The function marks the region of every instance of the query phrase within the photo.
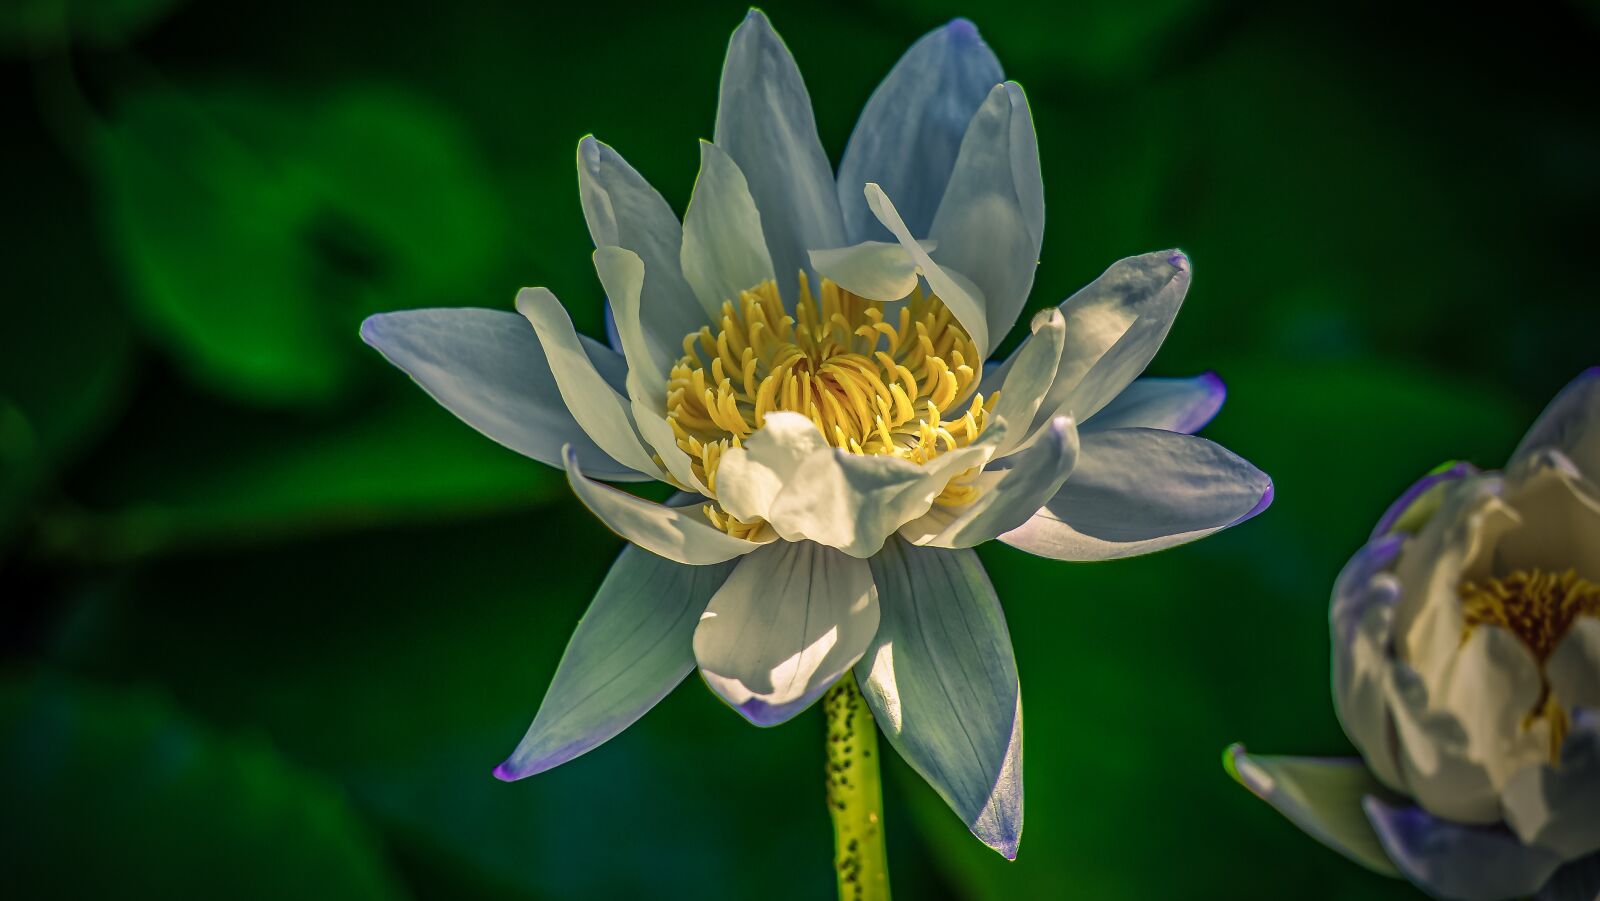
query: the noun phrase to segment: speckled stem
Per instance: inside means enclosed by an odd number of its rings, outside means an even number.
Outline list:
[[[853,673],[847,672],[823,697],[827,720],[827,797],[835,833],[835,863],[840,901],[887,901],[890,897],[887,859],[883,828],[881,781],[876,727],[872,714],[858,688]]]

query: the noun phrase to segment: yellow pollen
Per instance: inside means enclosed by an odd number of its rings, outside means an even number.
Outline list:
[[[717,467],[723,453],[761,428],[768,413],[788,410],[808,417],[830,445],[854,454],[893,455],[921,465],[948,451],[972,443],[986,428],[998,391],[986,397],[976,391],[982,372],[982,353],[938,297],[919,289],[906,301],[893,304],[866,300],[823,278],[817,297],[801,272],[798,299],[791,314],[784,306],[774,281],[763,282],[722,305],[717,322],[683,338],[683,356],[670,369],[667,387],[667,417],[696,474],[715,498]],[[711,504],[705,511],[715,526],[739,537],[766,538],[766,523],[743,523]],[[970,503],[978,494],[969,472],[955,478],[936,501],[944,505]]]
[[[1581,577],[1572,568],[1557,574],[1534,567],[1530,570],[1518,570],[1503,578],[1489,578],[1480,583],[1464,582],[1460,589],[1464,618],[1463,643],[1479,625],[1500,626],[1515,635],[1537,659],[1542,679],[1542,692],[1533,709],[1524,717],[1523,728],[1529,728],[1541,717],[1550,723],[1550,754],[1553,762],[1559,763],[1561,746],[1570,728],[1570,719],[1564,706],[1557,700],[1545,672],[1545,663],[1580,616],[1600,617],[1600,585]]]

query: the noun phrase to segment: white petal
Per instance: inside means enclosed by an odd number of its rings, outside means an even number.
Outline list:
[[[1251,756],[1239,744],[1229,748],[1225,761],[1235,779],[1313,837],[1359,864],[1384,875],[1398,875],[1398,871],[1388,858],[1361,805],[1365,796],[1385,791],[1358,758],[1312,758],[1281,756]]]
[[[1343,568],[1334,586],[1330,617],[1333,646],[1333,679],[1337,714],[1353,744],[1359,749],[1376,777],[1392,789],[1404,792],[1404,779],[1396,752],[1397,738],[1387,702],[1393,609],[1400,592],[1399,583],[1388,569],[1401,549],[1403,538],[1386,534],[1363,547]]]
[[[1600,617],[1582,615],[1573,624],[1567,634],[1557,646],[1546,664],[1546,671],[1556,696],[1564,705],[1585,707],[1600,711]]]
[[[659,474],[660,470],[645,450],[634,428],[626,400],[604,380],[590,361],[566,311],[552,293],[542,288],[523,288],[516,297],[516,309],[531,323],[544,351],[562,398],[575,419],[594,442],[614,459],[641,472]]]
[[[846,290],[870,300],[895,301],[903,299],[915,289],[918,278],[915,260],[897,243],[869,241],[846,247],[810,251],[811,264],[818,274],[830,279]],[[926,252],[938,246],[933,241],[921,241],[920,245]]]
[[[879,725],[892,746],[933,787],[978,838],[1010,860],[1015,858],[1023,824],[1022,738],[1021,699],[1015,660],[1001,605],[975,552],[916,548],[892,539],[870,562],[883,617],[873,643],[856,667],[857,679]]]
[[[981,290],[962,274],[939,266],[919,244],[900,217],[894,205],[878,185],[867,183],[864,191],[868,206],[915,262],[921,274],[957,320],[966,330],[976,346],[986,355],[992,350],[986,316],[986,303]]]
[[[1064,486],[1033,518],[999,539],[1029,553],[1062,560],[1110,559],[1151,552],[1195,540],[1252,517],[1271,502],[1272,484],[1265,474],[1219,445],[1198,437],[1150,429],[1121,429],[1082,435],[1078,463]]]
[[[960,18],[923,36],[906,52],[868,100],[850,138],[839,168],[838,193],[850,241],[887,236],[863,201],[860,188],[868,182],[878,183],[900,201],[900,210],[913,233],[927,233],[948,181],[969,122],[993,86],[1004,80],[1001,66],[970,21]]]
[[[829,446],[813,422],[801,414],[779,410],[767,415],[761,428],[744,442],[744,448],[733,447],[724,452],[717,467],[717,497],[723,509],[742,520],[766,519],[774,502],[808,457],[815,453],[828,451]]]
[[[1523,768],[1508,781],[1501,795],[1507,822],[1524,842],[1551,849],[1569,860],[1600,849],[1600,711],[1581,711],[1574,729],[1564,743],[1559,767],[1543,762]]]
[[[1102,431],[1115,428],[1145,427],[1192,434],[1198,431],[1211,421],[1221,409],[1226,395],[1225,384],[1215,373],[1209,372],[1192,378],[1137,378],[1081,427],[1083,431]]]
[[[936,506],[925,515],[903,527],[899,534],[918,545],[949,548],[973,547],[1023,525],[1058,492],[1073,470],[1079,452],[1079,437],[1073,422],[1063,417],[1054,421],[1043,430],[1045,437],[1026,450],[993,464],[972,481],[981,491],[973,502],[959,506]]]
[[[711,323],[720,320],[721,303],[738,299],[740,293],[774,277],[773,262],[764,239],[763,224],[743,173],[727,153],[710,142],[701,141],[701,167],[685,217],[681,264],[684,275]]]
[[[1482,763],[1494,785],[1499,786],[1525,765],[1547,759],[1550,745],[1547,723],[1540,722],[1535,729],[1522,728],[1527,713],[1536,708],[1542,693],[1542,679],[1537,661],[1521,640],[1508,630],[1495,626],[1483,626],[1473,629],[1462,644],[1442,682],[1442,690],[1431,698],[1434,708],[1453,714],[1467,741],[1463,752],[1471,759]]]
[[[1551,402],[1531,427],[1513,455],[1514,462],[1541,448],[1554,448],[1569,457],[1589,479],[1600,481],[1600,366],[1585,371],[1564,388]]]
[[[1086,422],[1121,393],[1142,372],[1163,341],[1188,289],[1190,272],[1188,259],[1178,251],[1164,251],[1123,259],[1058,307],[1066,320],[1066,342],[1060,369],[1032,424],[1035,429],[1056,415],[1070,415],[1077,421]],[[985,376],[983,390],[991,390],[999,373]]]
[[[996,342],[1005,336],[1022,310],[1033,283],[1043,237],[1044,205],[1038,150],[1026,99],[1018,84],[996,85],[971,120],[948,184],[928,235],[941,246],[936,256],[941,264],[960,272],[980,287],[986,300],[987,332]]]
[[[634,252],[644,264],[638,303],[640,327],[645,339],[670,353],[686,335],[699,329],[708,319],[682,275],[680,260],[683,228],[665,200],[615,150],[589,136],[580,141],[578,155],[580,194],[584,215],[596,248],[619,247]],[[605,284],[614,306],[616,288]],[[602,283],[607,283],[607,272],[600,272]]]
[[[693,636],[694,654],[708,685],[755,725],[779,724],[804,710],[859,659],[877,630],[881,614],[868,563],[809,542],[778,542],[743,559],[709,603]]]
[[[567,459],[568,482],[580,499],[602,522],[623,538],[657,555],[682,564],[701,565],[720,563],[759,549],[763,544],[733,537],[712,526],[697,506],[681,509],[649,501],[587,479],[569,452]]]
[[[996,383],[1000,394],[992,415],[1010,424],[1026,424],[1032,422],[1059,369],[1066,338],[1065,320],[1056,309],[1042,311],[1033,318],[1031,336],[1007,362],[1003,378]],[[1010,429],[1005,439],[997,446],[996,457],[1004,457],[1038,434],[1025,428]]]
[[[1487,824],[1498,822],[1500,815],[1497,793],[1487,768],[1468,757],[1468,736],[1453,715],[1430,709],[1427,690],[1420,676],[1407,665],[1396,663],[1389,668],[1388,701],[1399,741],[1401,766],[1409,792],[1427,810],[1444,818],[1465,823]]]
[[[791,54],[763,14],[753,9],[732,36],[723,70],[714,139],[743,170],[758,209],[781,294],[791,299],[797,289],[796,274],[808,266],[808,249],[837,247],[847,243],[831,168],[817,133],[808,92]]]
[[[617,246],[600,246],[593,255],[594,265],[607,294],[618,339],[628,363],[630,379],[641,388],[642,399],[653,401],[664,409],[666,389],[666,376],[677,355],[671,355],[673,348],[655,339],[645,328],[642,315],[642,290],[645,279],[645,266],[640,257],[632,251]],[[673,344],[681,344],[682,336],[699,328],[700,323],[673,339]]]
[[[476,430],[508,448],[552,466],[563,466],[561,446],[571,443],[586,466],[600,478],[619,482],[654,479],[655,466],[642,473],[612,458],[587,435],[565,403],[539,341],[526,319],[508,311],[473,309],[426,309],[374,315],[362,323],[361,336],[392,363],[412,377],[430,396]],[[580,338],[580,347],[591,365],[619,375],[623,365],[616,353],[586,338]]]
[[[692,636],[706,604],[731,571],[732,563],[684,567],[631,545],[624,548],[576,628],[530,728],[509,759],[495,770],[496,776],[509,782],[542,772],[581,755],[620,733],[654,706],[693,669]]]

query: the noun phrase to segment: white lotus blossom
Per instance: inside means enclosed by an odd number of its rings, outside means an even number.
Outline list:
[[[1004,363],[985,363],[1027,303],[1041,246],[1045,210],[1038,152],[1027,103],[969,22],[959,19],[917,41],[870,98],[834,176],[815,127],[808,93],[790,53],[760,12],[752,12],[731,38],[712,141],[702,143],[700,173],[683,220],[615,150],[590,137],[578,145],[579,192],[615,331],[609,347],[577,333],[560,301],[542,287],[519,292],[514,313],[477,309],[416,310],[372,317],[362,337],[465,422],[507,447],[565,471],[576,495],[609,527],[629,542],[580,623],[527,736],[496,774],[517,780],[591,750],[636,720],[691,671],[754,724],[771,726],[799,714],[852,667],[888,739],[987,844],[1013,857],[1022,826],[1021,693],[1003,614],[973,547],[993,537],[1034,554],[1065,560],[1102,560],[1171,547],[1243,521],[1270,501],[1270,480],[1227,450],[1193,435],[1223,403],[1218,378],[1137,379],[1164,339],[1190,284],[1190,261],[1176,250],[1131,257],[1031,323],[1031,333]],[[663,505],[601,483],[658,480],[679,490]]]
[[[1438,897],[1475,901],[1530,897],[1591,901],[1600,896],[1600,368],[1585,373],[1560,393],[1528,432],[1504,471],[1481,472],[1461,463],[1425,477],[1388,510],[1368,543],[1346,566],[1335,587],[1331,613],[1334,683],[1339,717],[1363,759],[1253,757],[1234,747],[1231,758],[1240,780],[1313,835],[1377,871],[1403,875]]]

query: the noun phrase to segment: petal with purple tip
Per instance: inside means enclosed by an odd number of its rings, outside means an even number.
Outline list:
[[[1000,64],[968,19],[957,19],[919,39],[897,63],[864,106],[839,167],[838,194],[850,242],[889,236],[862,200],[862,185],[874,181],[899,200],[907,225],[914,233],[925,234],[933,221],[971,119],[993,86],[1005,80]]]
[[[1222,379],[1212,371],[1190,378],[1137,378],[1081,427],[1086,433],[1117,428],[1144,427],[1193,434],[1209,423],[1222,408],[1226,395],[1226,388]]]
[[[897,752],[928,781],[979,839],[1008,859],[1015,859],[1023,825],[1022,712],[1016,664],[1001,605],[974,551],[920,548],[892,539],[870,563],[883,617],[875,640],[855,668],[857,679],[881,729]]]
[[[757,726],[771,726],[790,719],[814,703],[862,655],[878,629],[880,613],[876,589],[867,562],[811,542],[775,542],[742,559],[706,607],[693,636],[694,656],[709,687]]]
[[[1225,753],[1224,764],[1236,780],[1314,838],[1365,867],[1385,875],[1399,875],[1362,810],[1363,797],[1385,791],[1358,758],[1317,758],[1248,755],[1242,745],[1235,744]]]
[[[1455,462],[1427,475],[1412,485],[1395,501],[1387,509],[1372,532],[1372,537],[1376,538],[1398,529],[1405,532],[1415,532],[1436,506],[1437,493],[1429,494],[1442,486],[1459,480],[1477,472],[1476,468],[1469,463]],[[1418,504],[1427,497],[1430,503]]]
[[[1512,832],[1502,826],[1472,826],[1441,819],[1412,804],[1392,804],[1375,796],[1367,796],[1363,805],[1388,855],[1403,875],[1430,894],[1459,901],[1499,901],[1528,896],[1539,890],[1562,863],[1560,856],[1546,849],[1522,844]]]
[[[508,782],[542,772],[581,755],[617,735],[651,709],[695,667],[691,641],[700,613],[732,568],[732,563],[693,567],[675,563],[631,545],[623,549],[576,628],[530,728],[512,755],[494,771],[497,777]]]

